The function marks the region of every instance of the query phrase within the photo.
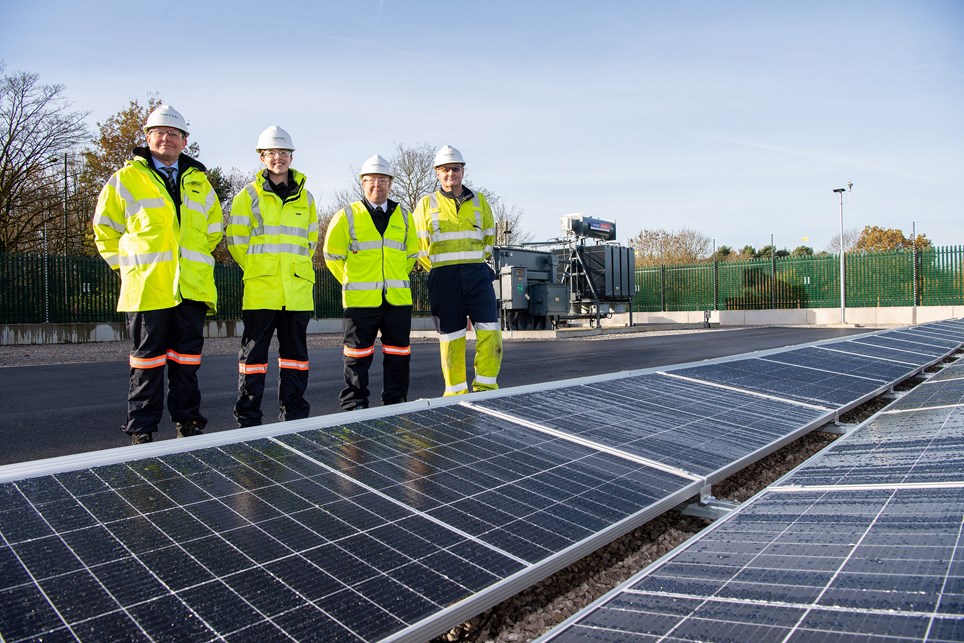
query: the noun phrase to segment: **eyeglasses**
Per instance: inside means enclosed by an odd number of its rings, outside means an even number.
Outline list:
[[[363,183],[382,185],[388,184],[392,181],[390,177],[382,176],[375,177],[373,176],[367,176],[362,179]]]
[[[464,170],[464,167],[457,165],[453,166],[442,166],[435,168],[437,172],[443,173],[447,172],[460,173]]]
[[[184,137],[183,133],[177,130],[162,129],[156,128],[151,128],[148,132],[149,135],[153,135],[159,138],[168,138],[172,140],[179,140]]]
[[[293,152],[286,150],[265,150],[261,152],[262,156],[271,157],[275,157],[283,159],[290,158]]]

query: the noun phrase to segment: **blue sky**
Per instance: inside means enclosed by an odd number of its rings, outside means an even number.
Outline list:
[[[390,156],[396,143],[458,146],[467,160],[467,181],[489,188],[524,211],[524,225],[538,240],[557,237],[561,215],[574,212],[615,221],[622,242],[645,229],[695,229],[725,246],[762,245],[826,247],[839,229],[838,199],[831,189],[855,182],[851,201],[844,206],[846,230],[874,225],[924,233],[938,245],[964,244],[964,2],[956,0],[759,2],[687,1],[377,1],[136,3],[1,0],[0,55],[8,72],[38,72],[43,83],[62,84],[77,110],[91,111],[90,126],[154,91],[188,117],[206,166],[256,168],[255,140],[262,129],[275,123],[290,131],[298,148],[293,166],[306,173],[317,198],[350,185],[351,169],[375,152]]]

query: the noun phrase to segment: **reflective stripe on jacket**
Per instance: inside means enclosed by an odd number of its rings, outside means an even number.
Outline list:
[[[242,306],[244,310],[265,309],[272,310],[313,311],[315,274],[312,262],[318,239],[318,220],[315,202],[310,192],[304,188],[305,176],[297,171],[290,171],[298,189],[284,200],[265,186],[268,179],[262,174],[234,197],[226,232],[229,251],[243,271],[243,299]]]
[[[484,263],[491,255],[495,240],[495,222],[487,201],[481,193],[476,193],[472,199],[464,203],[457,210],[455,201],[437,191],[420,199],[413,214],[421,251],[419,261],[426,269],[447,265],[466,263]]]
[[[364,203],[358,201],[336,213],[329,225],[324,244],[325,264],[342,285],[342,303],[345,308],[354,307],[372,308],[380,306],[383,300],[392,305],[412,305],[409,276],[418,256],[418,240],[411,216],[399,204],[390,215],[384,237],[379,233]]]
[[[182,154],[179,161],[180,213],[167,190],[162,177],[152,166],[147,149],[138,148],[136,157],[111,176],[99,196],[93,220],[94,239],[100,254],[121,276],[121,287],[117,311],[132,312],[171,308],[186,299],[207,303],[210,315],[216,311],[217,299],[212,252],[222,237],[222,209],[215,192],[204,172],[204,165]]]

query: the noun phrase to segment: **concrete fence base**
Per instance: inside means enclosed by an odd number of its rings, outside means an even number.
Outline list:
[[[841,323],[841,308],[709,311],[709,322],[714,325],[725,326],[804,326],[808,325],[831,326],[857,326],[878,327],[901,326],[964,317],[964,306],[932,306],[926,307],[845,308],[845,322]],[[695,324],[705,322],[705,311],[682,311],[678,312],[635,312],[632,316],[633,325],[643,325],[673,323]],[[629,314],[615,316],[604,323],[618,325],[629,325]]]
[[[84,324],[14,324],[0,325],[0,345],[49,344],[80,343],[128,340],[127,327],[122,323],[88,323]],[[840,308],[818,309],[757,310],[735,311],[709,311],[709,324],[722,327],[753,326],[840,326]],[[964,317],[964,306],[925,307],[847,308],[845,326],[886,327],[908,325]],[[632,315],[632,325],[642,330],[672,327],[694,327],[706,323],[705,311],[682,311],[678,312],[637,312]],[[243,326],[240,320],[208,321],[205,333],[206,337],[240,337]],[[342,319],[311,319],[308,329],[309,333],[342,333]],[[621,328],[630,327],[629,314],[621,314],[602,320],[603,327]],[[421,334],[433,330],[432,319],[419,317],[413,319],[413,332]],[[522,337],[524,332],[510,333]],[[573,327],[566,329],[572,336]],[[554,331],[540,331],[543,335]]]

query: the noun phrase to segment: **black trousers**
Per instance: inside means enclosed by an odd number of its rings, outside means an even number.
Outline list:
[[[130,381],[127,422],[122,428],[127,434],[156,432],[163,415],[164,377],[166,365],[168,383],[167,406],[172,420],[176,423],[197,422],[203,428],[207,421],[200,411],[201,394],[198,385],[197,372],[200,366],[203,343],[203,330],[207,307],[205,303],[187,300],[173,308],[127,313],[127,325],[133,346],[130,355]]]
[[[374,342],[380,330],[383,356],[383,389],[381,397],[383,404],[393,404],[406,401],[409,387],[411,315],[412,306],[395,306],[384,303],[378,308],[346,308],[344,314],[344,373],[346,385],[339,395],[340,406],[345,410],[368,407],[369,403],[369,371],[374,359]]]
[[[279,349],[279,384],[278,399],[280,408],[278,417],[280,421],[308,418],[310,406],[305,397],[308,381],[309,368],[307,345],[307,326],[311,315],[311,311],[259,310],[242,310],[243,327],[242,344],[239,354],[239,380],[238,395],[234,413],[240,427],[261,425],[263,415],[261,408],[268,365],[268,353],[272,338],[277,330]]]

